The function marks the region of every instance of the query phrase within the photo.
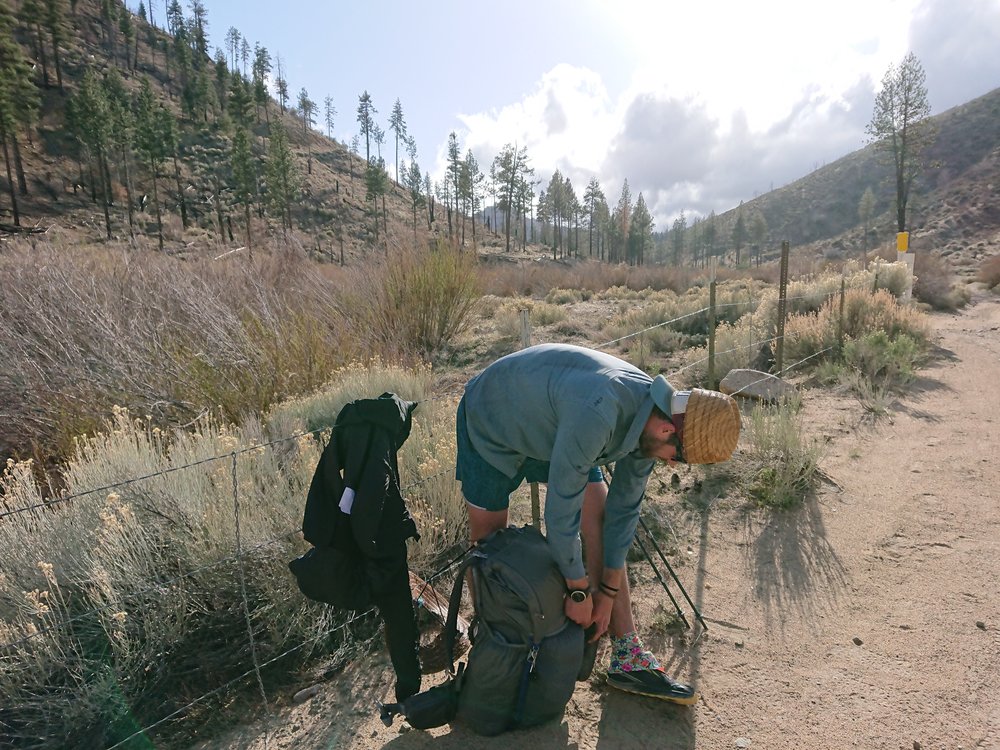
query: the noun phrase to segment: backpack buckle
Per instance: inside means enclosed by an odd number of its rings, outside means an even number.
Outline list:
[[[539,645],[532,643],[527,657],[527,661],[529,668],[528,670],[529,674],[533,672],[535,668],[539,650]]]

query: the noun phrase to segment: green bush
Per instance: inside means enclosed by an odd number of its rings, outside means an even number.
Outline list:
[[[858,338],[845,341],[843,352],[843,358],[846,365],[854,370],[870,382],[880,382],[893,386],[905,385],[913,379],[914,373],[922,358],[924,350],[920,343],[907,334],[900,334],[892,339],[885,330],[877,330]]]
[[[798,403],[791,400],[775,406],[757,405],[744,420],[742,442],[745,446],[734,458],[735,470],[745,491],[760,505],[773,508],[787,508],[799,503],[814,489],[819,478],[818,467],[822,452],[818,442],[806,436],[798,416]]]
[[[410,354],[431,358],[443,352],[469,324],[480,296],[480,286],[472,253],[461,253],[443,243],[429,250],[402,248],[390,259],[381,264],[351,271],[346,289],[334,303],[355,334],[368,342],[367,351],[389,357]]]

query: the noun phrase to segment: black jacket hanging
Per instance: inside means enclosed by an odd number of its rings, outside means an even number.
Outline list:
[[[408,402],[389,392],[376,399],[361,399],[348,404],[339,413],[330,440],[322,454],[308,491],[302,529],[305,539],[315,547],[289,564],[301,591],[310,598],[347,609],[360,610],[376,605],[384,622],[386,639],[396,676],[397,701],[420,691],[420,673],[417,626],[410,589],[405,540],[420,537],[402,499],[396,452],[409,435],[415,402]],[[355,490],[349,515],[339,508],[346,487]]]
[[[372,605],[371,588],[381,576],[378,570],[367,570],[366,560],[395,556],[407,538],[420,537],[401,496],[396,452],[409,436],[416,402],[404,401],[394,394],[384,393],[377,399],[361,399],[345,405],[339,413],[329,442],[321,456],[308,491],[302,527],[304,538],[316,548],[290,565],[302,591],[307,597],[349,609],[362,609]],[[340,510],[340,502],[348,486],[356,492],[350,516]]]

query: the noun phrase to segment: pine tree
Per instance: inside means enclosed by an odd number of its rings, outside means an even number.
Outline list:
[[[253,66],[252,64],[253,96],[254,102],[257,109],[257,120],[260,121],[259,110],[263,105],[265,118],[269,123],[269,97],[266,85],[266,80],[272,69],[271,59],[268,50],[259,44],[255,44]]]
[[[169,132],[173,126],[173,119],[161,104],[156,101],[148,78],[142,78],[140,90],[134,101],[133,108],[136,130],[136,145],[138,150],[144,157],[149,168],[153,186],[153,201],[157,223],[159,248],[162,253],[164,248],[162,218],[158,190],[158,171],[168,154],[167,150],[171,137]]]
[[[283,66],[280,55],[278,55],[276,64],[277,66],[277,76],[275,80],[276,93],[278,95],[281,113],[284,114],[286,110],[286,105],[288,98],[288,85],[287,81],[284,77]]]
[[[634,265],[644,265],[646,258],[646,249],[652,245],[652,230],[654,225],[643,196],[640,192],[630,218],[629,241],[629,264]]]
[[[225,48],[229,55],[229,61],[231,70],[235,72],[238,70],[236,64],[237,56],[239,51],[242,38],[241,32],[234,27],[230,27],[227,32],[224,39]]]
[[[269,150],[266,167],[266,181],[268,202],[272,209],[282,217],[283,230],[292,229],[291,208],[298,196],[299,179],[286,132],[280,120],[276,120],[271,127]]]
[[[130,167],[130,153],[134,139],[134,119],[128,95],[121,76],[116,69],[110,68],[104,79],[104,90],[107,102],[107,109],[109,117],[109,141],[119,152],[126,191],[127,212],[130,237],[134,238],[134,228],[133,197]]]
[[[937,131],[935,123],[929,118],[930,110],[925,73],[917,57],[910,51],[898,66],[890,66],[882,80],[881,89],[876,97],[874,112],[866,130],[878,151],[892,168],[894,177],[897,232],[904,232],[906,225],[906,210],[914,182],[922,170],[925,153],[936,137]]]
[[[11,169],[11,150],[17,163],[17,177],[22,194],[27,194],[27,188],[19,156],[17,133],[19,127],[31,127],[37,115],[38,101],[38,92],[32,80],[32,73],[29,63],[24,57],[20,46],[14,41],[13,32],[15,18],[6,0],[0,0],[0,149],[3,153],[11,203],[14,226],[20,226],[20,216],[14,180]]]
[[[377,112],[366,89],[359,98],[359,103],[357,109],[357,120],[361,129],[361,135],[364,137],[366,146],[366,162],[371,163],[371,152],[370,148],[373,129],[375,127],[374,116]]]
[[[685,235],[687,228],[686,218],[682,210],[679,217],[673,223],[671,231],[673,262],[674,266],[679,267],[683,259],[685,243]]]
[[[604,195],[597,177],[592,177],[584,193],[584,208],[586,212],[588,228],[588,255],[593,258],[593,238],[597,209],[600,201],[604,199]]]
[[[732,238],[735,255],[735,263],[738,267],[740,263],[742,247],[746,240],[747,234],[747,230],[746,223],[743,211],[743,202],[741,201],[737,210],[737,217],[732,230]]]
[[[233,137],[231,153],[231,161],[234,193],[238,201],[243,204],[248,251],[252,251],[251,216],[250,209],[257,196],[257,172],[251,148],[249,135],[244,127],[237,127]]]
[[[397,98],[394,104],[390,117],[389,125],[395,136],[395,160],[396,182],[399,183],[399,144],[402,139],[405,145],[407,133],[407,129],[400,100]]]
[[[380,158],[369,163],[365,173],[366,199],[372,202],[371,214],[374,220],[375,238],[379,237],[378,220],[379,211],[378,209],[379,199],[383,198],[383,215],[385,214],[384,203],[384,196],[388,187],[388,178],[383,160]],[[387,217],[385,220],[387,233]]]
[[[60,46],[66,42],[65,0],[45,0],[45,23],[49,33],[52,46],[54,63],[56,71],[57,81],[60,91],[64,90],[63,83]]]
[[[307,173],[311,175],[311,142],[309,136],[309,131],[315,121],[314,117],[316,106],[314,102],[309,98],[307,90],[303,86],[300,90],[298,97],[298,105],[299,111],[303,124],[303,133],[307,148]]]
[[[493,163],[498,183],[498,201],[500,209],[505,212],[505,230],[506,242],[505,251],[510,253],[511,220],[516,198],[516,190],[519,182],[529,170],[526,149],[508,143],[495,158]]]
[[[337,115],[337,111],[333,104],[333,100],[331,96],[327,95],[324,100],[324,119],[327,131],[328,138],[332,138],[332,131],[334,127],[334,119]]]
[[[77,139],[85,148],[95,162],[101,187],[102,199],[107,238],[111,239],[112,233],[109,207],[112,201],[110,181],[107,162],[107,154],[111,139],[111,119],[108,102],[103,87],[102,81],[95,70],[87,69],[78,91],[72,98],[68,104],[71,127]]]
[[[473,152],[469,149],[462,164],[461,185],[464,204],[463,219],[463,231],[462,242],[464,246],[464,218],[466,213],[472,216],[472,230],[473,248],[477,247],[476,226],[476,212],[478,211],[480,191],[484,178]]]
[[[19,16],[23,24],[33,30],[32,39],[35,59],[41,64],[43,78],[43,84],[47,89],[50,84],[42,25],[45,15],[41,0],[22,0]]]

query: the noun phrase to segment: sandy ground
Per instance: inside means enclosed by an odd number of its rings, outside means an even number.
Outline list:
[[[932,316],[939,337],[937,356],[887,416],[872,422],[852,397],[809,390],[804,410],[812,430],[827,442],[822,466],[830,480],[805,506],[785,513],[762,512],[721,496],[674,518],[682,539],[678,572],[709,622],[702,636],[652,640],[671,672],[698,685],[702,700],[690,709],[615,692],[598,675],[578,687],[561,723],[486,739],[457,726],[417,732],[400,720],[386,729],[372,709],[374,699],[390,693],[391,676],[385,672],[364,677],[349,669],[334,682],[323,683],[309,702],[277,710],[271,719],[200,747],[253,748],[391,748],[395,750],[528,747],[615,750],[630,748],[892,748],[1000,749],[1000,373],[1000,298],[986,297],[959,314]],[[641,618],[659,606],[663,589],[639,585],[636,606]],[[678,503],[670,494],[652,502]]]

